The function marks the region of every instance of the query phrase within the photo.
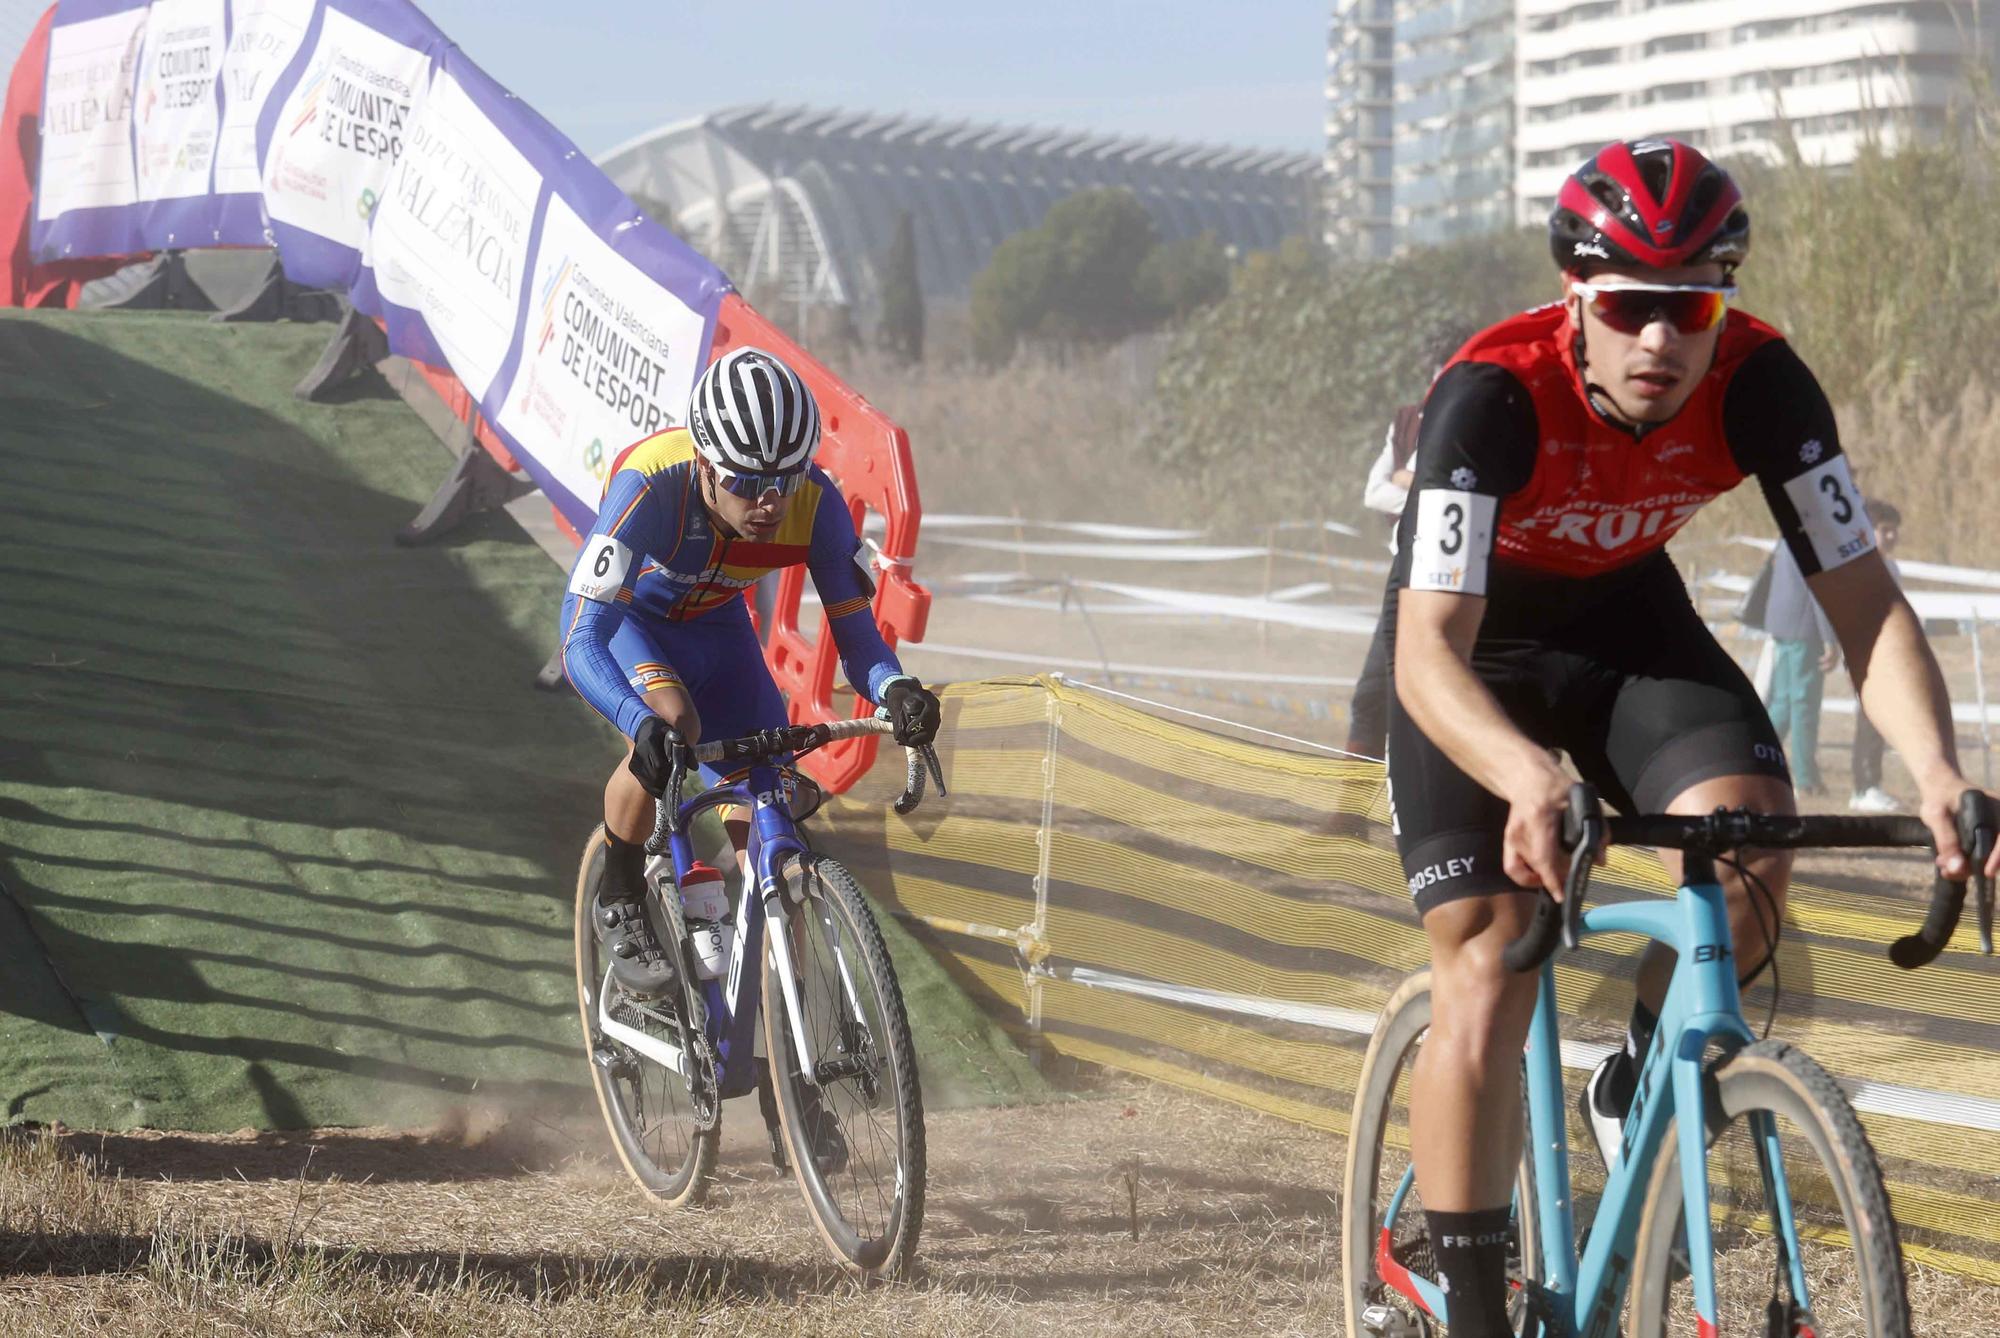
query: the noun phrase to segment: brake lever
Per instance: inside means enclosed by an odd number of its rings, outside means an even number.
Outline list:
[[[1981,952],[1989,957],[1994,954],[1993,926],[1995,907],[1995,880],[1984,871],[1992,854],[1996,839],[1993,804],[1977,805],[1988,810],[1981,816],[1974,806],[1968,806],[1961,812],[1961,839],[1973,866],[1971,881],[1973,885]],[[1983,817],[1987,820],[1972,822],[1970,832],[1965,830],[1968,816]]]
[[[894,801],[894,810],[899,814],[908,814],[916,809],[924,797],[927,771],[940,796],[948,794],[934,748],[929,745],[906,747],[907,772],[904,792]]]
[[[1581,916],[1595,854],[1604,842],[1605,827],[1600,803],[1595,788],[1584,783],[1571,786],[1562,825],[1562,841],[1571,848],[1571,862],[1565,881],[1562,924],[1562,939],[1565,949],[1573,951],[1579,946]]]

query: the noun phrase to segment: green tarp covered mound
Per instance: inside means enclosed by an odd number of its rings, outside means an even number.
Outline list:
[[[289,390],[316,358],[327,327],[217,325],[175,315],[41,313],[0,317],[0,973],[0,1120],[197,1130],[429,1124],[468,1104],[557,1114],[588,1109],[569,963],[569,906],[580,842],[595,820],[616,740],[574,695],[536,692],[531,680],[551,647],[562,574],[504,513],[477,516],[440,544],[410,551],[391,544],[450,463],[437,442],[378,378],[357,379],[336,405],[298,404]],[[920,1050],[955,1069],[941,1085],[983,1100],[1034,1089],[1034,1077],[961,999],[918,1025]],[[928,959],[898,963],[914,983],[938,974]]]

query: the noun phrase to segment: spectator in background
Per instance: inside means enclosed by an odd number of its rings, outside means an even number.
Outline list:
[[[1416,448],[1421,409],[1416,405],[1404,405],[1395,410],[1383,448],[1369,470],[1363,497],[1364,507],[1388,517],[1390,552],[1395,550],[1395,528],[1403,510],[1412,478],[1409,464]],[[1378,619],[1350,705],[1350,726],[1345,751],[1372,758],[1382,758],[1386,740],[1390,669],[1384,621]]]
[[[1422,405],[1403,405],[1394,412],[1382,449],[1370,467],[1363,494],[1363,506],[1387,517],[1389,551],[1394,555],[1396,528],[1402,514],[1413,477],[1409,466],[1417,446]],[[1388,695],[1392,689],[1385,623],[1379,618],[1350,702],[1350,726],[1345,751],[1372,758],[1383,758],[1386,744]],[[1478,329],[1474,326],[1451,326],[1434,334],[1426,350],[1426,358],[1439,372]]]
[[[1826,674],[1838,663],[1838,642],[1786,543],[1779,543],[1774,552],[1763,623],[1776,648],[1767,708],[1779,738],[1786,746],[1795,788],[1801,795],[1820,796],[1826,793],[1817,762],[1819,720]]]
[[[1901,805],[1881,787],[1884,747],[1883,739],[1861,709],[1857,693],[1855,734],[1852,750],[1852,791],[1848,807],[1856,813],[1885,814],[1901,812]],[[1899,541],[1901,518],[1899,510],[1889,502],[1870,499],[1864,505],[1876,532],[1878,546],[1892,575],[1900,582],[1900,570],[1892,555]]]

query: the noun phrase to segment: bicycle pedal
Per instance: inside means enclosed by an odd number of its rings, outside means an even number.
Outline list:
[[[1419,1320],[1392,1306],[1379,1303],[1364,1308],[1361,1317],[1361,1327],[1374,1338],[1424,1338],[1424,1331]]]
[[[629,1081],[636,1073],[636,1067],[628,1055],[603,1044],[593,1046],[592,1061],[610,1077]]]

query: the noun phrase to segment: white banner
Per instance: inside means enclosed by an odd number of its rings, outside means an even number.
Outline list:
[[[130,144],[133,84],[149,11],[143,7],[52,29],[45,89],[40,187],[35,201],[38,220],[51,220],[71,210],[130,205],[138,200]]]
[[[652,280],[599,238],[558,195],[551,197],[536,259],[533,302],[528,311],[521,362],[497,421],[518,439],[548,443],[539,458],[574,496],[595,503],[616,452],[643,437],[678,424],[702,356],[704,316]]]
[[[428,83],[430,57],[426,52],[402,45],[328,6],[318,40],[305,72],[279,113],[263,174],[267,216],[358,251],[366,242],[369,220],[384,189],[390,166],[402,150],[410,121]]]
[[[262,174],[258,161],[256,135],[258,122],[279,76],[296,54],[310,23],[316,0],[234,0],[229,41],[222,69],[226,97],[217,153],[215,190],[220,195],[251,194],[262,191]]]
[[[477,399],[485,398],[511,346],[527,264],[531,225],[543,179],[518,148],[484,115],[448,71],[436,72],[429,94],[410,123],[403,153],[395,162],[364,253],[364,265],[375,267],[377,288],[383,299],[421,314],[456,374]]]
[[[135,97],[135,151],[139,199],[149,201],[208,195],[221,117],[216,91],[225,45],[225,0],[154,0],[146,27]]]

